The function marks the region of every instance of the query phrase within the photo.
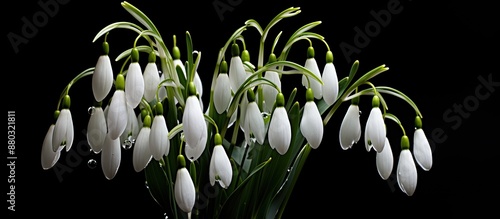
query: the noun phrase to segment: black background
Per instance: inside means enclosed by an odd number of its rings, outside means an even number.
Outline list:
[[[326,127],[324,143],[311,153],[291,198],[284,217],[331,218],[341,215],[357,216],[372,215],[387,217],[422,215],[460,216],[469,213],[478,216],[492,214],[498,205],[498,150],[499,118],[497,109],[500,86],[497,66],[499,37],[498,16],[492,4],[478,1],[469,4],[443,0],[438,3],[405,0],[331,2],[321,1],[239,1],[130,1],[153,20],[170,46],[169,37],[175,34],[182,53],[185,31],[191,32],[195,49],[203,52],[200,74],[204,82],[211,79],[217,54],[229,36],[247,20],[252,18],[264,25],[279,12],[288,7],[301,7],[301,14],[283,21],[274,28],[271,39],[281,30],[287,35],[304,24],[315,21],[323,21],[313,31],[323,35],[333,51],[339,78],[347,75],[353,60],[360,60],[359,72],[365,72],[384,63],[391,69],[373,80],[373,84],[391,86],[404,92],[415,101],[424,115],[423,126],[432,145],[434,162],[432,169],[428,172],[418,169],[418,184],[414,196],[408,197],[399,190],[393,174],[386,182],[377,175],[375,164],[375,154],[366,152],[362,140],[350,150],[343,152],[338,142],[338,130],[348,104],[342,105]],[[74,217],[118,217],[163,218],[163,213],[149,195],[144,184],[144,174],[134,172],[131,163],[131,151],[123,151],[121,167],[115,179],[107,181],[99,168],[88,168],[86,162],[99,156],[87,152],[84,132],[88,118],[87,109],[92,103],[90,78],[83,79],[71,89],[75,132],[74,150],[70,153],[62,152],[58,167],[67,166],[72,171],[58,174],[53,170],[42,170],[40,162],[41,146],[48,127],[54,122],[52,115],[62,88],[78,73],[94,65],[100,52],[100,42],[92,43],[95,34],[105,26],[116,21],[135,21],[120,5],[120,1],[62,1],[52,15],[47,17],[15,52],[8,33],[23,36],[24,17],[30,20],[44,12],[37,2],[41,1],[9,1],[3,4],[3,53],[7,58],[2,59],[6,110],[16,110],[16,143],[15,190],[16,212],[9,212],[9,218],[28,216],[59,218]],[[369,13],[388,9],[388,3],[400,3],[399,10],[386,25],[374,30],[369,42],[360,51],[349,56],[343,54],[340,45],[344,43],[355,46],[356,27],[362,30],[377,20]],[[409,136],[412,137],[414,113],[410,107],[398,99],[389,99],[389,110],[401,119]],[[135,36],[125,30],[117,30],[108,36],[112,57],[131,46]],[[388,136],[393,147],[397,150],[401,134],[400,128],[393,123],[388,123]],[[290,60],[304,64],[306,44],[305,40],[292,50]],[[256,50],[256,31],[250,28],[246,41],[251,52]],[[315,45],[318,64],[323,65],[325,47],[316,40]],[[231,8],[219,17],[212,2],[222,2]],[[362,119],[366,120],[371,102],[366,98],[361,101]],[[496,82],[496,86],[485,89],[480,78]],[[300,87],[300,83],[288,83],[286,88]],[[487,98],[478,99],[478,86],[481,94],[488,94]],[[462,114],[455,113],[456,107],[464,109]],[[4,194],[10,191],[6,185],[3,190]],[[209,82],[203,91],[208,94]],[[258,57],[254,51],[251,59]]]

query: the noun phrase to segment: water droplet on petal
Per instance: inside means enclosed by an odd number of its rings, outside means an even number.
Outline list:
[[[128,138],[123,142],[122,147],[123,149],[128,150],[131,148],[132,148],[133,144],[135,143],[135,139],[132,138],[132,136],[128,136]]]
[[[362,113],[361,109],[360,111],[359,109],[359,115],[363,114]]]
[[[89,115],[93,115],[95,111],[95,107],[93,106],[92,106],[88,108],[88,111]]]
[[[145,181],[145,185],[146,189],[149,189],[149,186],[147,181]]]
[[[94,159],[89,159],[87,163],[88,167],[91,169],[93,169],[97,167],[97,161]]]

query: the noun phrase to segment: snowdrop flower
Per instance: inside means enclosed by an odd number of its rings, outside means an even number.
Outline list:
[[[114,178],[115,177],[120,165],[121,159],[121,151],[120,142],[119,138],[113,139],[111,137],[110,133],[108,133],[103,144],[102,150],[101,153],[101,166],[104,174],[107,179],[110,180]]]
[[[102,149],[102,145],[104,141],[107,134],[107,126],[104,111],[101,105],[101,102],[99,102],[98,105],[92,108],[90,117],[88,123],[87,128],[87,132],[86,136],[90,147],[94,153],[99,153]]]
[[[200,105],[199,100],[196,96],[196,89],[194,83],[190,82],[188,87],[189,91],[189,96],[186,101],[185,108],[183,115],[182,121],[183,125],[183,131],[186,143],[186,151],[188,146],[195,151],[203,151],[206,145],[207,139],[207,126],[205,121],[204,114],[202,110]],[[196,160],[201,154],[195,154],[191,156],[188,154],[188,159],[192,160]]]
[[[389,177],[392,172],[393,166],[393,156],[391,147],[388,139],[386,138],[385,142],[385,146],[383,147],[382,151],[376,153],[376,162],[377,170],[379,174],[380,177],[385,180]]]
[[[413,153],[418,164],[423,170],[428,171],[431,169],[433,160],[432,159],[432,153],[430,145],[425,133],[422,128],[422,123],[421,119],[418,115],[415,120],[415,124],[416,128],[414,132],[414,142]]]
[[[217,113],[221,114],[225,111],[226,111],[229,106],[232,97],[231,94],[230,80],[228,75],[227,72],[228,66],[227,68],[227,63],[224,59],[221,63],[220,68],[220,72],[217,78],[215,83],[215,87],[213,93],[214,106],[217,112]]]
[[[243,62],[239,54],[240,53],[238,44],[234,43],[233,42],[231,52],[232,56],[230,62],[228,75],[230,80],[230,86],[233,92],[235,93],[244,82],[247,78],[247,74],[244,67]]]
[[[193,181],[188,171],[185,166],[186,164],[183,155],[178,155],[178,160],[180,164],[180,167],[177,172],[175,182],[174,184],[175,200],[179,208],[183,211],[187,213],[191,212],[194,206],[196,197],[196,193]]]
[[[65,95],[63,99],[62,106],[62,110],[58,114],[53,133],[52,142],[52,148],[55,153],[58,150],[60,146],[65,146],[67,152],[72,146],[74,138],[74,129],[71,111],[69,110],[70,104],[70,95]]]
[[[125,94],[127,102],[132,108],[136,108],[140,102],[144,94],[145,85],[141,67],[138,62],[139,54],[138,50],[134,47],[131,54],[132,60],[129,66],[128,70],[126,74],[125,87]]]
[[[408,137],[406,135],[402,137],[401,144],[401,150],[398,163],[397,172],[397,181],[400,188],[403,192],[409,196],[412,196],[416,188],[417,184],[417,172],[413,157],[409,149],[409,145],[410,146]]]
[[[148,164],[152,158],[152,155],[149,148],[149,143],[151,128],[150,129],[151,123],[151,118],[148,114],[144,118],[143,125],[139,132],[136,140],[134,145],[133,154],[133,165],[135,172],[139,172],[145,168]]]
[[[41,160],[41,164],[43,169],[46,170],[52,168],[57,162],[60,157],[60,151],[64,148],[63,146],[59,146],[57,150],[53,152],[52,145],[52,140],[55,124],[52,124],[49,128],[45,136],[42,147]]]
[[[92,89],[94,97],[97,102],[101,102],[109,93],[113,84],[113,72],[111,63],[110,59],[108,55],[109,49],[109,44],[106,42],[104,42],[103,45],[104,54],[99,57],[92,76]]]
[[[360,112],[357,99],[355,100],[353,99],[343,119],[341,124],[339,133],[340,143],[342,149],[346,150],[352,147],[352,145],[358,142],[361,136]]]
[[[322,88],[323,90],[322,92],[324,101],[329,105],[332,105],[336,100],[338,96],[338,79],[335,67],[333,64],[333,55],[331,51],[328,51],[326,57],[326,63],[323,70],[322,77],[323,84]]]
[[[315,55],[314,48],[310,46],[307,51],[307,58],[305,62],[304,67],[311,71],[313,73],[320,78],[322,77],[317,63],[315,59]],[[323,95],[322,92],[322,84],[318,81],[311,78],[308,80],[307,76],[303,75],[302,78],[302,83],[306,88],[310,88],[312,89],[314,94],[314,98],[319,99],[321,99]]]
[[[272,70],[268,70],[264,73],[264,77],[273,83],[278,87],[278,90],[275,88],[267,85],[262,87],[262,91],[264,96],[264,111],[268,112],[272,112],[278,91],[279,90],[281,90],[281,83],[280,76],[277,71]],[[268,63],[272,63],[276,61],[276,54],[272,53],[269,58],[269,59]]]
[[[263,144],[265,137],[266,133],[264,121],[262,114],[255,100],[255,96],[254,91],[250,89],[247,93],[248,100],[248,104],[246,108],[246,114],[244,122],[245,124],[245,134],[248,145],[251,133],[253,134],[259,144]]]
[[[369,116],[366,123],[365,132],[366,140],[370,141],[372,146],[375,151],[380,152],[384,148],[386,136],[386,130],[383,116],[381,111],[379,107],[380,102],[379,97],[375,95],[372,100],[372,108]]]
[[[300,130],[302,134],[306,139],[310,146],[315,149],[319,146],[322,140],[324,128],[322,118],[320,113],[314,101],[314,91],[309,87],[306,92],[306,103],[304,106],[303,113],[300,124]]]
[[[282,93],[278,93],[276,100],[276,107],[272,115],[269,127],[268,134],[268,140],[271,148],[276,149],[279,154],[283,155],[287,152],[290,145],[291,139],[291,126],[289,118],[286,110],[284,106],[284,96]]]
[[[127,104],[127,125],[124,131],[120,137],[121,142],[122,146],[126,149],[130,148],[134,142],[140,130],[139,121],[138,123],[137,117],[134,110],[131,106]]]
[[[214,137],[215,144],[211,158],[210,162],[209,171],[209,176],[211,185],[214,186],[217,180],[222,188],[227,188],[231,183],[232,177],[232,173],[233,173],[231,164],[228,156],[222,144],[222,140],[221,135],[217,133]]]
[[[127,103],[124,90],[123,91],[125,82],[124,77],[121,73],[117,75],[115,85],[116,89],[111,100],[107,114],[107,119],[108,131],[109,137],[113,140],[118,139],[125,130],[127,126],[127,118],[126,120],[128,114],[127,111]]]
[[[163,155],[168,155],[170,148],[170,142],[168,138],[169,131],[167,126],[166,121],[163,115],[163,106],[161,102],[158,102],[155,107],[156,107],[156,115],[154,116],[149,137],[149,143],[150,151],[154,159],[158,161],[161,160]]]
[[[159,85],[160,81],[160,77],[157,65],[156,64],[156,56],[154,52],[149,53],[149,59],[144,71],[143,75],[144,85],[144,97],[148,103],[154,100],[156,95],[157,87]]]

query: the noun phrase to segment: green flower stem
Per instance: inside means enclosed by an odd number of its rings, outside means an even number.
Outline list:
[[[406,133],[404,128],[401,122],[394,114],[388,113],[384,113],[384,118],[386,118],[397,123],[400,127],[402,131],[404,136],[406,136]]]
[[[95,67],[91,67],[83,71],[73,78],[62,91],[59,99],[57,105],[56,109],[59,110],[61,106],[62,102],[65,97],[65,96],[69,94],[69,91],[72,85],[74,84],[82,78],[93,74],[95,69]]]

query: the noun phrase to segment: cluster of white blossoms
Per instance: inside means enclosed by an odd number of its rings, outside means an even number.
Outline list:
[[[306,38],[310,44],[304,65],[291,62],[270,52],[266,64],[260,52],[256,65],[251,61],[248,50],[241,51],[237,41],[241,35],[242,29],[230,39],[224,48],[230,50],[228,63],[223,49],[214,73],[210,91],[210,101],[206,107],[202,102],[203,85],[197,70],[202,52],[194,51],[183,61],[175,39],[172,54],[168,51],[160,34],[131,25],[126,27],[139,33],[152,45],[133,47],[120,55],[121,59],[126,59],[120,71],[115,73],[109,54],[108,41],[103,41],[103,54],[99,56],[95,67],[85,70],[77,76],[64,89],[55,112],[55,123],[50,126],[43,143],[41,161],[43,169],[50,169],[56,164],[63,149],[70,150],[74,140],[74,128],[70,108],[71,102],[69,91],[73,83],[86,76],[92,76],[92,90],[95,104],[92,108],[87,128],[87,140],[92,151],[101,156],[101,167],[106,178],[112,180],[118,172],[122,157],[122,149],[133,149],[132,163],[136,172],[144,171],[152,162],[166,168],[174,168],[177,174],[166,174],[174,184],[172,194],[179,209],[189,214],[193,211],[198,195],[196,166],[206,164],[209,185],[235,191],[230,185],[245,181],[241,176],[249,148],[268,147],[279,156],[287,156],[291,148],[297,153],[302,145],[316,150],[322,143],[325,125],[341,103],[351,101],[340,127],[339,142],[342,149],[349,149],[360,140],[362,133],[359,104],[361,94],[372,96],[372,108],[364,127],[364,141],[367,152],[375,150],[377,170],[383,180],[388,179],[393,170],[394,159],[385,124],[387,119],[401,124],[396,116],[387,112],[382,94],[390,94],[404,99],[416,109],[415,129],[412,152],[409,139],[402,126],[401,150],[396,172],[400,189],[409,196],[413,195],[417,182],[417,171],[414,159],[426,171],[432,168],[432,152],[422,127],[421,115],[413,102],[402,93],[392,88],[372,85],[368,80],[388,69],[384,66],[378,67],[353,81],[359,62],[354,63],[349,76],[339,80],[333,61],[333,54],[327,46],[324,65],[320,67],[315,57],[315,51],[309,38],[324,40],[318,35],[306,31],[319,23],[312,23],[302,28],[291,42]],[[290,103],[286,103],[282,88],[282,82],[288,74],[302,74],[301,84],[305,91],[305,104],[293,114],[300,116],[295,125],[292,121]],[[239,136],[241,130],[243,137],[240,147],[245,151],[243,158],[235,159],[233,150]],[[144,24],[148,24],[145,17],[130,5],[125,5]],[[142,67],[139,61],[140,51],[148,54],[148,62]],[[280,18],[296,15],[298,9],[292,8]],[[248,171],[249,177],[263,166],[254,165],[254,170]],[[112,29],[108,27],[95,38],[109,33]],[[233,128],[232,137],[226,137],[226,131]],[[360,85],[371,85],[369,89],[359,90]],[[121,23],[110,27],[123,28],[125,24]],[[294,101],[293,93],[287,101]],[[253,22],[246,26],[258,26]],[[300,155],[293,154],[289,160]]]

